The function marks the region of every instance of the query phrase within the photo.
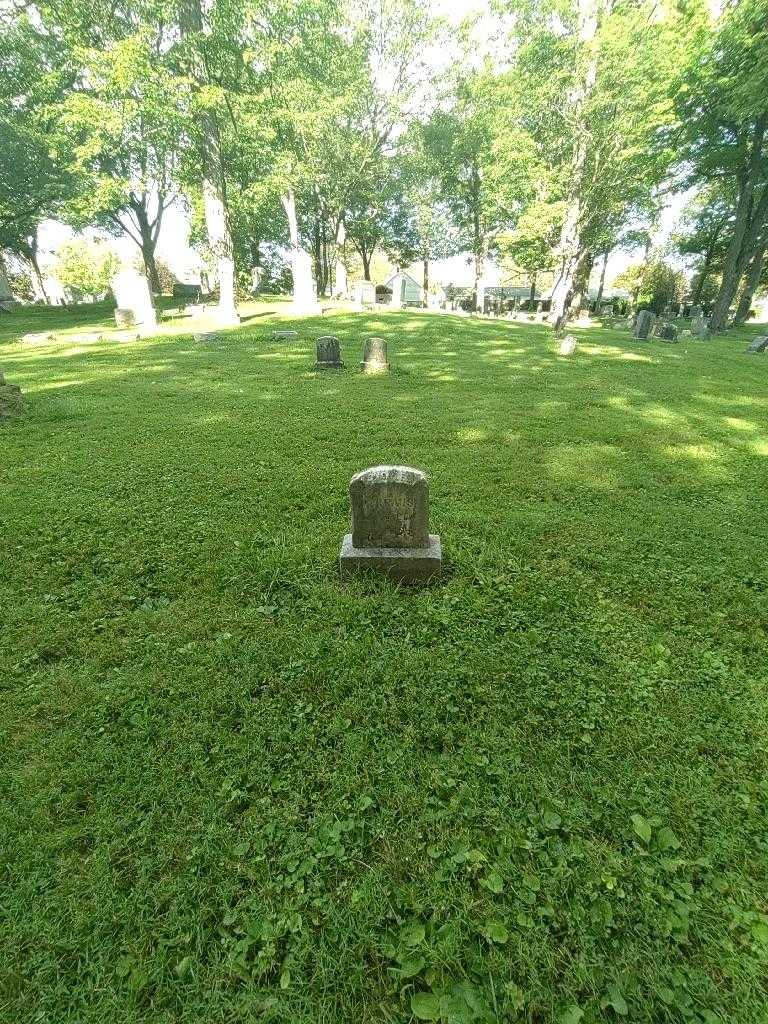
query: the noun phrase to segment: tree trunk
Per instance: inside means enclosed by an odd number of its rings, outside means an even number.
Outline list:
[[[733,321],[734,326],[742,325],[747,322],[752,305],[753,298],[759,284],[766,252],[768,245],[768,239],[759,245],[752,257],[746,271],[736,312]]]
[[[574,291],[573,298],[577,312],[581,312],[588,290],[589,282],[594,262],[594,256],[589,252],[585,252],[580,261],[576,272],[574,276]]]
[[[200,135],[200,160],[206,231],[210,250],[217,266],[219,290],[218,320],[225,325],[239,323],[236,304],[234,248],[228,214],[226,185],[218,121],[215,112],[205,109],[199,117]],[[179,21],[182,35],[203,32],[204,24],[201,0],[183,0]],[[205,68],[199,64],[195,69],[199,84],[208,84]]]
[[[423,254],[423,297],[422,304],[423,308],[428,308],[429,278],[429,252],[425,250]]]
[[[155,252],[157,241],[157,232],[153,233],[146,207],[146,198],[142,202],[133,203],[133,207],[140,234],[142,258],[144,263],[151,292],[155,294],[162,294],[162,289],[155,259]],[[158,217],[162,216],[160,211]]]
[[[348,285],[347,268],[342,258],[341,254],[344,248],[346,241],[346,226],[342,217],[340,217],[337,223],[335,235],[334,266],[334,283],[333,292],[336,297],[343,298],[347,296],[348,290]]]
[[[754,244],[762,228],[765,217],[765,206],[768,199],[768,186],[764,186],[760,200],[755,205],[755,189],[761,173],[763,145],[768,117],[764,115],[756,121],[753,129],[748,162],[739,176],[739,186],[734,229],[725,259],[721,284],[709,322],[710,329],[714,334],[725,329],[729,311]]]
[[[537,276],[538,272],[534,270],[530,276],[530,281],[529,304],[532,309],[536,301],[535,297],[536,293]]]
[[[293,305],[295,313],[315,313],[319,311],[315,286],[312,274],[312,258],[301,243],[297,217],[295,195],[291,188],[280,198],[288,221],[291,250],[291,260],[293,279]]]
[[[484,313],[484,289],[481,289],[480,283],[482,279],[483,271],[483,258],[481,252],[476,251],[474,261],[474,284],[475,306],[477,312]]]
[[[30,243],[29,261],[33,270],[33,281],[36,282],[36,289],[39,295],[47,305],[50,305],[50,300],[46,290],[42,274],[37,255],[37,238],[35,234]]]
[[[604,254],[599,284],[595,304],[595,312],[599,315],[603,296],[606,273],[607,264],[610,253],[610,249]]]
[[[370,268],[371,256],[364,249],[360,251],[361,258],[363,265],[363,274],[364,280],[369,282],[371,281],[370,272]]]
[[[585,118],[585,107],[596,83],[598,54],[596,43],[598,20],[597,0],[578,0],[578,30],[580,49],[589,53],[583,80],[574,92],[572,120],[575,124],[576,138],[570,176],[570,191],[560,239],[560,247],[563,259],[563,270],[553,290],[550,317],[550,323],[559,331],[566,323],[575,290],[575,277],[585,253],[582,241],[581,224],[583,215],[582,196],[588,156],[587,146],[588,128]]]

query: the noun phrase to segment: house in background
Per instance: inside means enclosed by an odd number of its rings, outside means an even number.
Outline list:
[[[382,285],[377,286],[377,302],[388,303],[399,306],[414,306],[421,307],[423,303],[423,288],[414,277],[404,271],[399,271]]]

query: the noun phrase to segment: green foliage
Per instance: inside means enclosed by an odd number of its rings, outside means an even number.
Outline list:
[[[614,283],[617,287],[625,289],[631,293],[637,307],[650,309],[658,315],[672,304],[682,300],[687,290],[687,280],[684,272],[677,270],[659,258],[653,258],[641,264],[631,266],[616,277]]]
[[[101,243],[84,239],[79,239],[65,244],[59,250],[53,274],[63,286],[74,290],[84,296],[99,297],[109,289],[112,279],[119,268],[119,259],[115,252]]]

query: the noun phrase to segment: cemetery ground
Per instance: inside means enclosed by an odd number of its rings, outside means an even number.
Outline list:
[[[0,319],[0,368],[27,396],[24,413],[0,424],[0,676],[2,729],[0,1020],[15,1022],[243,1022],[333,1024],[422,1020],[754,1024],[765,1019],[768,968],[768,785],[766,781],[768,358],[743,353],[752,329],[709,342],[638,342],[625,331],[577,330],[578,352],[563,359],[543,326],[409,313],[339,314],[294,322],[272,310],[205,346],[182,334],[127,342],[20,344],[20,333],[98,322],[109,314],[37,310]],[[407,463],[430,473],[431,528],[442,536],[447,567],[441,584],[408,591],[376,578],[339,582],[337,556],[348,522],[347,482],[356,471],[380,463]],[[363,339],[372,333],[388,338],[392,372],[376,377],[358,372]],[[314,340],[330,332],[340,337],[345,370],[314,372]],[[273,341],[275,327],[296,328],[297,342]]]

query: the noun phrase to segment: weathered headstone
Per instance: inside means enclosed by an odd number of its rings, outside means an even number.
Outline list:
[[[641,340],[647,340],[654,320],[654,314],[649,310],[642,310],[638,312],[635,322],[633,332],[634,337]]]
[[[572,335],[566,335],[561,341],[559,347],[559,355],[564,356],[570,356],[576,351],[577,345],[577,339]]]
[[[123,308],[117,307],[114,314],[117,328],[125,328],[134,326],[136,322],[134,311],[128,308]]]
[[[122,310],[130,310],[133,314],[135,324],[141,325],[146,328],[153,328],[157,326],[157,316],[146,277],[136,269],[130,268],[124,268],[115,275],[112,282],[112,287],[118,308]]]
[[[427,479],[423,472],[407,466],[378,466],[359,473],[352,478],[349,489],[351,505],[351,532],[345,535],[340,554],[340,570],[342,579],[363,570],[375,570],[397,581],[409,583],[425,581],[439,574],[442,561],[440,537],[429,533],[429,500]]]
[[[655,333],[659,340],[669,343],[674,343],[678,341],[678,329],[676,325],[668,320],[657,325]]]
[[[217,332],[198,332],[193,334],[194,341],[200,343],[214,343],[222,340],[222,335]]]
[[[316,360],[315,369],[343,368],[343,363],[341,359],[339,338],[333,336],[324,336],[317,339],[316,348]]]
[[[272,335],[272,339],[283,341],[297,339],[298,335],[297,331],[287,330],[282,330],[280,331],[274,331]]]
[[[388,359],[387,343],[385,339],[378,337],[372,337],[365,340],[361,365],[364,374],[373,374],[388,371],[390,365]]]
[[[746,350],[747,354],[753,354],[768,353],[768,336],[757,336],[751,341]]]
[[[699,312],[696,317],[691,320],[691,326],[692,334],[701,340],[708,340],[710,337],[710,331],[707,323],[704,317],[703,313]]]

